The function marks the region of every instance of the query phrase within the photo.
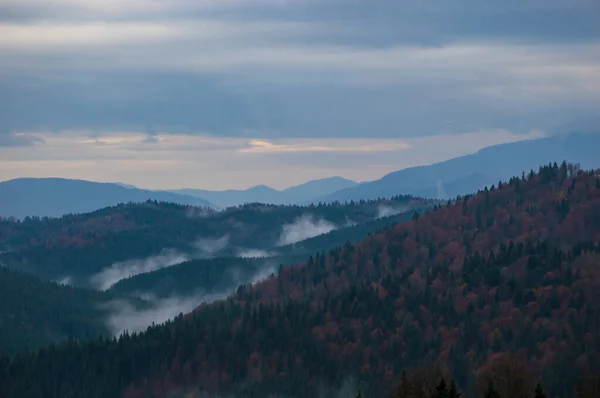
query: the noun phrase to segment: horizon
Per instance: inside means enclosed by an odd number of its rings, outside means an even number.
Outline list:
[[[53,176],[98,181],[121,181],[149,189],[169,190],[185,187],[213,190],[242,189],[263,184],[279,189],[308,181],[337,175],[357,181],[371,181],[390,172],[468,154],[488,146],[575,131],[597,131],[600,120],[595,104],[600,103],[600,31],[597,20],[600,4],[587,0],[511,0],[486,4],[473,0],[442,1],[392,0],[225,0],[153,2],[148,0],[3,0],[0,9],[0,179]]]

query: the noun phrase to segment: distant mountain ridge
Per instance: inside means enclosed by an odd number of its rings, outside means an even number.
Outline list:
[[[600,146],[600,133],[573,133],[566,135],[561,135],[497,145],[484,148],[475,153],[426,166],[413,167],[390,173],[375,181],[361,183],[353,187],[346,188],[329,195],[324,195],[312,200],[312,203],[369,199],[404,194],[441,199],[449,199],[461,195],[473,193],[487,185],[497,184],[499,179],[505,179],[531,169],[538,169],[539,165],[566,160],[573,163],[579,163],[585,168],[597,167],[597,150]]]
[[[202,198],[221,207],[227,207],[256,202],[282,205],[297,204],[312,200],[316,197],[331,194],[340,190],[356,186],[359,184],[351,180],[336,176],[334,177],[310,181],[306,183],[280,190],[274,189],[265,185],[260,185],[244,190],[234,190],[214,191],[199,189],[182,189],[171,191],[172,192]]]
[[[20,178],[7,181],[0,182],[0,217],[13,217],[22,218],[28,216],[45,216],[56,217],[71,213],[84,213],[115,205],[119,203],[140,202],[151,200],[170,202],[186,205],[209,207],[215,206],[204,199],[168,192],[144,190],[133,187],[128,187],[115,183],[104,183],[56,178]]]

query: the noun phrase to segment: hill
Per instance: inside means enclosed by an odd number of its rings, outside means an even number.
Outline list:
[[[169,202],[192,206],[215,207],[210,203],[200,198],[168,192],[152,191],[128,187],[113,183],[98,183],[89,181],[54,178],[22,178],[0,182],[0,217],[10,217],[23,218],[28,216],[49,217],[59,217],[66,214],[89,212],[121,203],[138,202],[143,202],[150,200]]]
[[[102,340],[81,344],[73,342],[19,357],[0,366],[0,384],[6,397],[35,396],[123,396],[127,397],[200,396],[202,392],[224,394],[231,391],[245,397],[263,397],[273,393],[297,398],[316,394],[322,385],[339,386],[352,375],[372,397],[389,390],[401,369],[415,367],[425,362],[444,365],[470,397],[479,374],[502,354],[511,352],[523,359],[529,369],[541,378],[550,396],[570,397],[576,380],[600,369],[600,266],[600,179],[592,174],[565,166],[549,165],[523,179],[516,178],[403,223],[297,266],[283,268],[278,275],[257,284],[240,287],[228,300],[200,306],[194,313],[115,341]]]
[[[349,243],[356,242],[401,222],[409,222],[415,213],[411,211],[339,229],[289,245],[267,250],[251,252],[252,258],[229,257],[220,257],[209,259],[195,259],[165,268],[132,276],[122,280],[111,287],[110,291],[122,296],[129,296],[149,292],[159,298],[167,298],[173,296],[192,295],[200,290],[206,293],[221,293],[227,295],[234,291],[239,285],[266,278],[273,273],[277,273],[281,267],[288,266],[304,262],[313,256],[328,252]],[[428,211],[427,207],[418,210],[422,212]]]
[[[514,175],[520,175],[522,171],[537,169],[539,165],[565,158],[572,163],[579,163],[586,168],[597,167],[597,156],[594,148],[600,146],[600,134],[575,134],[575,133],[493,146],[482,149],[476,153],[427,166],[413,167],[390,173],[378,180],[343,189],[330,195],[325,195],[312,200],[318,202],[357,200],[405,194],[442,199],[454,198],[458,195],[469,194],[497,182],[500,179],[506,179]]]
[[[272,250],[354,224],[368,222],[388,213],[423,208],[436,202],[405,196],[385,200],[303,207],[253,204],[229,208],[220,212],[173,204],[152,202],[116,206],[85,214],[68,216],[57,219],[42,219],[28,218],[21,221],[0,221],[0,260],[0,264],[13,268],[30,272],[44,279],[57,280],[69,277],[76,285],[105,288],[122,277],[166,267],[188,260],[221,256],[256,256],[260,251]]]
[[[305,203],[317,197],[330,194],[342,189],[357,185],[356,182],[340,177],[333,177],[329,178],[316,180],[282,190],[277,190],[264,185],[257,186],[244,190],[233,190],[215,191],[196,189],[183,189],[172,191],[173,192],[188,195],[205,199],[221,207],[225,207],[241,205],[247,203],[258,203],[288,205]]]
[[[13,355],[27,348],[33,348],[65,340],[69,337],[83,340],[94,339],[101,335],[108,336],[110,332],[105,325],[106,310],[102,308],[102,304],[106,304],[115,298],[110,294],[86,290],[50,282],[45,282],[26,274],[0,267],[0,354]]]

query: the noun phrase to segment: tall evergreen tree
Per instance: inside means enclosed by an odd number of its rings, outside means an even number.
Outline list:
[[[498,392],[495,388],[491,380],[488,383],[488,384],[484,393],[484,398],[500,398],[500,394]]]
[[[461,394],[457,391],[457,389],[456,384],[454,380],[452,380],[448,389],[448,391],[447,398],[459,398]]]
[[[534,393],[534,398],[547,398],[546,394],[544,393],[540,382],[538,382]]]

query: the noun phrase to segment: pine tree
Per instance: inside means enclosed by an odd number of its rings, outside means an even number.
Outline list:
[[[442,376],[437,386],[436,387],[433,398],[447,398],[448,394],[448,390],[446,382],[444,377]]]
[[[357,393],[356,398],[362,398],[362,394],[360,388]]]
[[[534,398],[547,398],[547,395],[544,393],[540,382],[538,382],[534,393]]]
[[[484,393],[484,398],[500,398],[500,394],[498,392],[495,388],[491,380],[488,383],[488,384]]]
[[[404,369],[401,374],[400,381],[394,393],[393,398],[408,398],[410,397],[411,389],[410,380],[409,382],[407,374],[405,370]]]
[[[447,398],[459,398],[461,394],[457,391],[457,389],[456,384],[454,380],[452,380],[448,389],[448,391]]]

